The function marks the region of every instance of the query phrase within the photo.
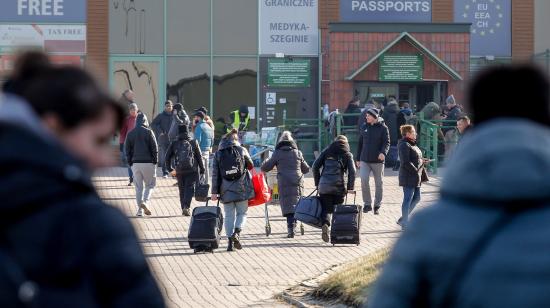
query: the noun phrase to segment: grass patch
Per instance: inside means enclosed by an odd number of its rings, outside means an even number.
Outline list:
[[[390,249],[382,249],[368,256],[363,257],[344,267],[339,271],[331,275],[320,283],[319,287],[314,292],[315,296],[332,300],[337,299],[348,305],[358,307],[365,303],[369,290],[378,276],[382,266],[386,260],[389,254]]]

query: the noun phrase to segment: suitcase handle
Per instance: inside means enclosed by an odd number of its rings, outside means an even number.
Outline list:
[[[316,189],[312,191],[307,197],[311,197],[315,192],[317,192],[318,189]]]
[[[210,199],[211,201],[211,197],[207,197],[206,202],[206,206],[210,205],[209,204]],[[220,204],[220,200],[218,197],[217,203],[217,207],[221,207],[218,205]]]
[[[346,205],[347,203],[347,198],[348,194],[353,194],[354,196],[354,200],[353,204],[356,205],[356,201],[357,193],[356,191],[349,191],[346,193],[345,200]]]

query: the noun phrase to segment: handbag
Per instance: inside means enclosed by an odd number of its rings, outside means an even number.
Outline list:
[[[252,183],[254,190],[255,196],[251,199],[248,200],[248,206],[250,207],[259,205],[267,203],[271,200],[271,194],[264,175],[263,173],[258,173],[252,168]]]
[[[209,194],[210,186],[207,182],[207,181],[204,175],[201,175],[197,183],[195,191],[195,200],[201,202],[206,202],[208,199]]]

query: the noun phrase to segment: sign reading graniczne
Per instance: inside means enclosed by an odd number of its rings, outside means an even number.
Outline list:
[[[260,54],[271,54],[282,53],[290,55],[318,55],[318,0],[260,0]]]
[[[386,23],[391,22],[431,22],[432,18],[432,0],[344,0],[340,0],[340,21],[345,22],[382,22]]]
[[[57,23],[86,23],[86,8],[87,0],[1,0],[0,11],[0,22],[17,22],[40,23],[52,22]]]

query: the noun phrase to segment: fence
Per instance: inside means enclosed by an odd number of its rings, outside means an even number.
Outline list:
[[[419,126],[418,144],[425,157],[431,160],[429,164],[428,169],[436,175],[438,168],[442,166],[444,162],[449,156],[457,142],[455,137],[456,133],[456,121],[452,120],[426,120],[422,112],[417,113],[418,121],[417,130]]]

